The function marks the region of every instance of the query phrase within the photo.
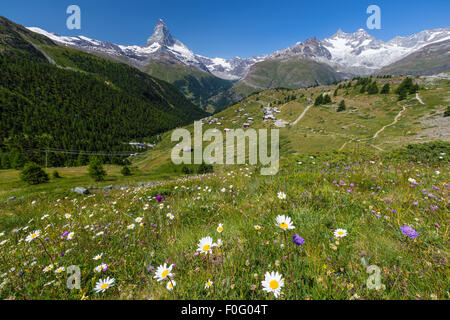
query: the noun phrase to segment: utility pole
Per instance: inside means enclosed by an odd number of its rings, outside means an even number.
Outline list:
[[[46,162],[45,167],[48,168],[48,148],[46,151],[46,157],[45,164]]]

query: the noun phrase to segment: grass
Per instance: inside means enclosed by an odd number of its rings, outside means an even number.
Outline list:
[[[171,131],[163,134],[159,143],[150,151],[133,158],[133,176],[123,177],[118,166],[105,166],[108,173],[107,180],[96,184],[87,174],[86,168],[56,168],[62,177],[38,186],[28,186],[19,180],[17,170],[0,170],[0,299],[275,299],[274,294],[263,291],[262,284],[266,272],[277,271],[284,277],[285,284],[281,291],[281,299],[448,299],[448,264],[449,144],[445,142],[391,151],[417,140],[423,129],[421,118],[437,116],[449,99],[448,86],[442,82],[424,82],[426,89],[419,92],[426,105],[422,105],[412,96],[399,103],[395,94],[370,96],[359,93],[359,89],[340,90],[333,104],[311,108],[297,125],[280,129],[281,171],[275,176],[261,176],[258,167],[242,166],[215,166],[215,173],[201,176],[186,176],[170,160],[170,151],[176,143],[171,141]],[[335,91],[336,85],[297,90],[273,89],[254,94],[242,102],[215,115],[223,125],[204,125],[204,129],[241,128],[249,116],[255,119],[252,128],[274,128],[272,122],[263,122],[262,106],[275,105],[281,110],[278,118],[293,122],[319,93]],[[79,266],[81,271],[81,290],[66,289],[67,272],[55,274],[57,267]],[[155,270],[164,263],[173,264],[175,290],[166,290],[167,280],[155,281]],[[224,243],[207,255],[196,253],[199,240],[209,236]],[[373,276],[366,268],[372,265],[379,267],[382,286],[375,291],[366,282]],[[275,224],[277,215],[289,216],[295,226],[294,230],[284,231]],[[102,294],[94,291],[97,281],[109,277],[116,279],[114,285]],[[392,122],[404,104],[408,108],[395,125],[389,126],[374,140],[375,132]],[[69,192],[75,186],[94,186],[99,188],[84,196]],[[399,230],[404,224],[414,228],[420,235],[412,240]],[[306,242],[301,248],[292,242],[293,234],[299,234]],[[348,109],[337,114],[335,107],[344,98]],[[41,230],[41,235],[29,243],[24,239],[36,230]],[[347,230],[347,236],[338,240],[333,233],[340,228]],[[390,81],[392,90],[402,81],[400,77],[378,82]],[[106,271],[100,272],[93,270],[102,263],[109,265]],[[294,93],[297,99],[286,103],[278,103]],[[276,196],[283,191],[288,197],[283,201]],[[207,280],[213,280],[212,288],[204,289]],[[68,239],[64,232],[74,232],[74,239]],[[53,270],[44,274],[43,269],[52,264]],[[139,186],[138,182],[155,182],[148,186]],[[112,190],[102,190],[107,185],[117,186]],[[97,254],[103,254],[101,260],[92,260]],[[223,224],[223,232],[216,231],[219,224]],[[164,196],[160,204],[155,197],[159,195]],[[19,198],[5,203],[11,195]]]
[[[283,160],[279,175],[263,177],[255,167],[237,167],[212,175],[163,181],[161,185],[150,187],[133,187],[122,190],[102,191],[84,196],[55,191],[52,195],[35,193],[25,199],[1,204],[0,232],[4,232],[0,253],[2,261],[0,269],[1,281],[0,298],[21,299],[274,299],[274,294],[263,292],[261,284],[266,272],[276,271],[283,275],[285,285],[280,292],[283,299],[448,299],[448,155],[427,164],[412,163],[408,159],[363,151],[357,152],[336,152],[292,156]],[[155,269],[163,263],[175,264],[173,271],[176,285],[173,291],[166,290],[167,279],[158,283],[153,277]],[[55,274],[56,267],[66,267],[77,265],[81,270],[81,290],[66,289],[67,273]],[[361,261],[363,256],[368,265],[377,265],[381,270],[381,289],[372,291],[366,286],[369,275]],[[212,254],[195,254],[199,240],[207,236],[224,241],[222,246],[213,248]],[[103,293],[94,293],[95,282],[106,277],[115,278],[114,286]],[[275,224],[276,215],[286,215],[292,218],[295,230],[284,231]],[[411,240],[398,229],[406,224],[418,231],[419,237]],[[293,234],[298,234],[306,240],[300,248],[291,242]],[[337,240],[333,233],[338,227],[349,231],[346,237]],[[41,235],[30,243],[24,239],[36,230],[41,230]],[[101,263],[108,264],[108,270],[98,273],[93,270]],[[62,236],[64,232],[75,232],[72,240]],[[54,264],[52,272],[43,273],[43,268]],[[281,201],[276,194],[281,191],[288,196]],[[210,289],[203,288],[209,279],[214,282]],[[154,198],[159,194],[164,195],[161,204]],[[219,223],[223,223],[223,233],[216,231]],[[103,253],[101,260],[94,261],[93,256]],[[418,184],[412,185],[408,178],[415,178]],[[139,217],[143,219],[142,227],[135,219]],[[263,227],[258,232],[254,228],[255,224]],[[173,214],[173,220],[167,217],[168,212]],[[126,228],[134,223],[134,230]]]

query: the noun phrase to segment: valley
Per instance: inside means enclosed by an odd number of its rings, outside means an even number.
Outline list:
[[[450,93],[449,28],[433,29],[383,42],[362,29],[350,34],[340,31],[325,40],[312,38],[273,53],[246,58],[223,59],[200,56],[171,35],[166,24],[159,19],[145,46],[123,46],[79,36],[73,37],[59,36],[36,27],[26,28],[0,16],[0,292],[0,299],[17,300],[436,300],[448,300],[449,220]],[[193,139],[195,122],[225,138],[236,129],[277,129],[279,153],[276,175],[261,175],[262,164],[250,164],[247,151],[244,164],[174,164],[171,157],[176,145],[191,159],[198,150],[171,140],[176,129],[185,129]],[[66,273],[75,265],[79,271],[79,288],[70,288]],[[237,160],[237,150],[229,148],[223,138],[218,147]],[[248,145],[244,151],[254,147],[261,152],[261,145]]]

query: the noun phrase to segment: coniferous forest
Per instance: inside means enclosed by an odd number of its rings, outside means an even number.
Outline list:
[[[77,151],[106,151],[117,154],[137,152],[127,142],[157,135],[157,134],[188,123],[205,115],[203,111],[191,103],[174,87],[168,83],[151,77],[129,66],[56,45],[49,40],[35,34],[1,17],[0,25],[0,150],[2,167],[21,167],[27,160],[45,164],[45,149],[73,150],[73,153],[49,153],[47,160],[49,166],[75,165],[78,156]],[[120,163],[124,157],[109,156],[102,159],[106,162]]]

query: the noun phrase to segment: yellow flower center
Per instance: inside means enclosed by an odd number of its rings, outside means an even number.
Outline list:
[[[203,247],[203,251],[205,251],[205,252],[209,250],[210,248],[210,246],[208,245],[204,245]]]
[[[283,223],[280,223],[280,227],[283,229],[287,229],[288,227],[288,226],[285,222],[281,222]]]
[[[37,237],[37,234],[32,234],[31,237],[31,239],[35,239],[33,238]]]
[[[109,286],[109,284],[108,283],[104,283],[100,288],[103,290],[108,288]]]
[[[274,280],[272,280],[269,284],[269,285],[271,289],[276,290],[279,286],[279,285],[278,281]]]
[[[208,283],[206,284],[208,287],[212,285],[211,284],[210,282],[206,282]]]
[[[171,283],[169,283],[169,288],[172,288],[173,286],[173,284]]]
[[[169,271],[167,270],[166,270],[162,272],[162,278],[164,278],[168,275]]]
[[[339,230],[338,235],[343,235],[344,234],[341,230],[340,232]]]
[[[223,230],[223,228],[222,227],[218,227],[217,231],[218,229],[218,232],[222,232]]]

